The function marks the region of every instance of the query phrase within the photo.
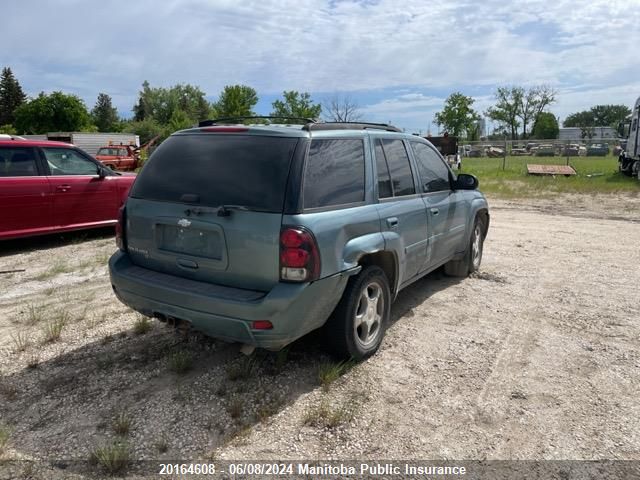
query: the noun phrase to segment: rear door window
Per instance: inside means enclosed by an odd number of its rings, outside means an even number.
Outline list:
[[[389,171],[389,170],[380,139],[375,142],[375,151],[378,182],[378,198],[385,198],[392,197],[393,193]]]
[[[0,147],[0,177],[33,176],[38,176],[36,156],[34,149],[26,147]]]
[[[364,144],[363,139],[314,139],[311,143],[305,172],[304,185],[304,208],[314,208],[345,204],[355,203],[364,201],[365,177]]]
[[[430,192],[445,191],[450,189],[449,170],[445,163],[435,151],[426,145],[418,142],[410,142],[415,155],[419,174],[421,181],[423,192],[429,193]]]
[[[383,139],[379,139],[378,142],[381,142],[387,162],[393,187],[394,196],[401,196],[415,194],[415,190],[414,181],[407,153],[404,144],[403,140]]]
[[[179,203],[197,203],[208,206],[234,205],[262,211],[282,212],[289,168],[298,138],[271,137],[251,135],[187,134],[171,136],[161,144],[143,168],[131,190],[131,196],[136,198]]]

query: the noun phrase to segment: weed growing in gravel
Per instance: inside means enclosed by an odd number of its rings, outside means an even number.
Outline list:
[[[129,464],[130,458],[129,448],[126,443],[116,441],[112,443],[96,447],[90,454],[90,462],[100,466],[108,473],[114,475],[122,472],[127,466]]]
[[[146,333],[152,329],[152,324],[148,317],[142,315],[138,315],[134,324],[133,330],[136,335],[142,335]]]
[[[94,313],[87,321],[87,326],[90,330],[94,328],[100,324],[105,322],[108,316],[108,312],[103,311],[99,313]]]
[[[5,449],[7,445],[11,434],[11,430],[9,427],[2,423],[0,423],[0,455],[4,454]]]
[[[355,364],[355,362],[351,360],[336,363],[332,362],[326,362],[319,365],[318,372],[318,379],[320,384],[326,392],[332,383],[351,369]]]
[[[167,452],[169,448],[169,444],[167,439],[165,435],[162,435],[161,437],[157,439],[154,443],[154,447],[156,448],[159,453],[165,453]]]
[[[30,344],[30,339],[26,332],[22,331],[18,331],[16,335],[11,335],[12,340],[14,344],[16,352],[22,352],[26,350]]]
[[[289,347],[285,347],[277,352],[276,354],[275,367],[276,372],[280,372],[286,363],[288,359],[289,349]]]
[[[320,404],[307,410],[302,422],[306,425],[333,429],[340,425],[348,423],[354,418],[355,412],[355,403],[347,402],[338,406],[331,406],[327,400],[323,398]]]
[[[117,435],[124,436],[128,434],[130,430],[132,421],[130,417],[126,411],[122,411],[117,413],[112,422],[112,429]]]
[[[185,373],[193,368],[193,357],[190,352],[182,350],[170,355],[169,360],[168,358],[169,369],[174,372],[180,374]]]
[[[26,323],[32,326],[37,324],[41,322],[44,318],[44,314],[45,306],[41,304],[40,305],[32,304],[28,304],[26,314]]]
[[[243,379],[248,379],[254,376],[257,372],[260,362],[257,357],[253,356],[243,358],[240,362],[232,364],[227,367],[227,378],[232,381]]]
[[[74,267],[68,264],[62,260],[58,258],[54,263],[49,269],[42,272],[34,277],[35,279],[40,281],[48,279],[62,273],[68,273],[74,271]]]
[[[106,253],[100,253],[95,256],[95,258],[94,263],[99,266],[106,266],[110,257],[110,255]]]
[[[43,343],[51,343],[56,342],[60,339],[63,328],[64,329],[65,325],[69,323],[70,317],[69,313],[65,310],[59,310],[56,315],[52,318],[45,324],[43,330],[44,334]]]
[[[32,369],[34,369],[38,367],[40,363],[40,358],[39,354],[35,353],[28,358],[27,363],[27,368]]]
[[[244,402],[239,398],[234,398],[229,404],[227,408],[228,412],[232,419],[237,419],[241,416],[244,406]]]

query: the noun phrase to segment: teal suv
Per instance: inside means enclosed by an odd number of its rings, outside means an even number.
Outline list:
[[[138,312],[174,324],[187,325],[210,336],[276,351],[312,330],[323,327],[329,345],[338,355],[360,359],[375,353],[381,343],[390,316],[390,305],[400,290],[441,265],[449,275],[465,276],[479,268],[489,223],[488,205],[474,176],[453,173],[437,150],[426,139],[407,134],[389,125],[358,123],[322,123],[304,120],[302,125],[250,124],[246,118],[204,121],[196,128],[178,131],[160,145],[140,172],[119,215],[117,230],[118,251],[109,260],[112,287],[119,300]]]

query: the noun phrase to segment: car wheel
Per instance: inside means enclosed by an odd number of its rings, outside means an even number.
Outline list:
[[[340,358],[352,358],[358,360],[364,359],[376,352],[382,341],[389,316],[391,298],[388,280],[383,270],[376,266],[367,266],[356,276],[351,278],[339,303],[325,327],[325,333],[329,348]]]
[[[444,265],[444,271],[446,275],[460,277],[465,277],[469,274],[478,270],[480,266],[483,252],[484,234],[484,225],[481,219],[476,217],[467,248],[464,257],[460,260],[454,260],[450,261]]]

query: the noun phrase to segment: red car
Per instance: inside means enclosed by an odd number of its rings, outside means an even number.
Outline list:
[[[115,225],[120,207],[123,203],[135,178],[135,174],[115,172],[105,167],[83,151],[70,144],[50,141],[6,140],[0,139],[0,240]]]

